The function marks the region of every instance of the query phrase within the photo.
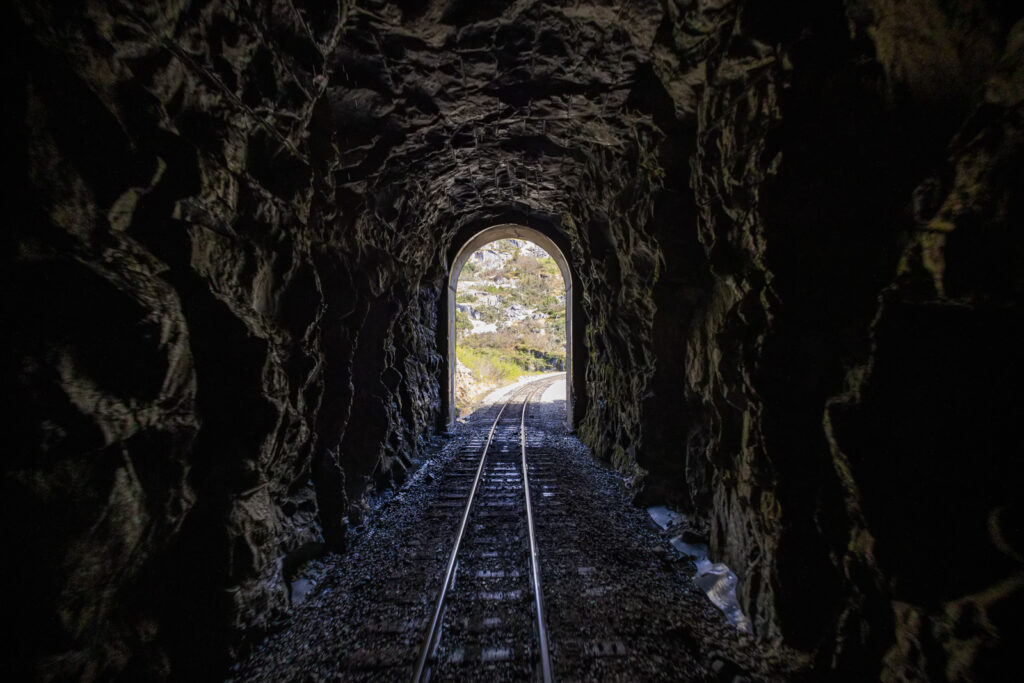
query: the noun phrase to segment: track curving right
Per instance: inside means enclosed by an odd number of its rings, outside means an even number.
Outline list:
[[[473,472],[468,457],[442,493],[442,499],[464,501],[461,517],[414,668],[412,681],[443,680],[552,680],[540,580],[539,560],[533,525],[528,479],[526,415],[531,398],[547,389],[557,378],[536,380],[512,391],[506,402],[497,409]]]
[[[507,402],[481,407],[395,491],[389,493],[367,524],[355,528],[350,551],[313,561],[296,585],[312,583],[313,591],[294,611],[289,623],[255,647],[250,657],[232,667],[231,678],[240,683],[305,683],[311,680],[377,683],[409,680],[416,670],[431,621],[441,627],[423,662],[420,679],[498,682],[544,680],[539,632],[543,627],[550,641],[551,678],[561,681],[710,681],[749,680],[779,683],[792,678],[781,671],[797,658],[772,660],[732,626],[693,581],[692,563],[674,558],[665,535],[651,529],[649,516],[634,505],[620,475],[597,462],[584,445],[566,431],[564,401],[526,401],[531,390],[542,391],[551,382],[543,380],[514,392]],[[463,530],[463,549],[456,556],[441,611],[437,610],[438,593],[452,559],[452,544],[462,522],[487,437],[493,437],[473,507]],[[529,540],[524,485],[528,483],[540,557],[535,564]],[[547,624],[538,628],[538,606]],[[539,567],[536,583],[530,568]]]

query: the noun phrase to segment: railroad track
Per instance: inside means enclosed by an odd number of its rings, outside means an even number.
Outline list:
[[[293,622],[258,646],[250,659],[231,670],[237,682],[268,683],[332,680],[373,683],[407,680],[504,682],[549,680],[626,682],[744,680],[746,670],[757,670],[750,641],[738,640],[735,629],[694,584],[691,565],[672,558],[661,535],[651,530],[646,514],[633,507],[618,475],[595,462],[583,445],[565,433],[563,405],[531,401],[561,376],[521,386],[505,402],[483,407],[471,415],[466,429],[400,488],[344,556],[334,557],[317,578],[316,592],[296,610]],[[530,490],[536,535],[527,516],[526,490]]]
[[[530,402],[558,378],[545,378],[515,389],[504,404],[494,406],[485,416],[492,421],[486,438],[472,442],[464,449],[440,496],[452,514],[462,513],[414,667],[413,682],[433,680],[552,680],[552,674],[529,481],[527,418]]]

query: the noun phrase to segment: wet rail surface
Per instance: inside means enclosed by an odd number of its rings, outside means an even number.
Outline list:
[[[522,414],[523,399],[535,391],[538,398],[552,380],[541,380],[511,393],[508,400],[482,409],[379,510],[377,523],[367,525],[348,553],[312,563],[313,592],[284,628],[258,645],[249,659],[234,666],[233,678],[248,681],[409,681],[414,679],[437,681],[544,681],[523,489],[521,426],[526,436],[525,447],[553,681],[702,681],[783,680],[786,676],[770,675],[752,640],[739,634],[694,584],[692,563],[673,555],[666,538],[653,529],[644,511],[631,506],[623,478],[595,461],[587,449],[564,429],[564,402],[531,402]],[[497,423],[469,516],[465,515],[467,501],[491,427],[501,410],[508,412]],[[441,610],[437,610],[439,593],[452,560],[452,547],[465,516],[465,530]],[[425,641],[437,614],[437,636]]]

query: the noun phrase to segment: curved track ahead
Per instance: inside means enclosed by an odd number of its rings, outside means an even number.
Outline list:
[[[513,390],[497,409],[483,445],[476,455],[475,474],[470,478],[474,454],[472,446],[459,456],[464,460],[459,475],[450,478],[451,488],[441,496],[450,500],[464,499],[462,515],[422,643],[413,676],[415,682],[439,678],[466,679],[482,661],[492,665],[499,679],[536,678],[549,683],[552,678],[544,613],[539,561],[530,495],[526,418],[531,400],[550,386],[557,378],[546,378]]]
[[[434,440],[434,451],[400,488],[390,491],[367,523],[355,527],[350,551],[311,562],[302,581],[313,589],[282,629],[262,642],[230,672],[235,681],[282,683],[431,680],[488,682],[554,680],[565,682],[788,680],[779,670],[782,660],[769,660],[749,637],[740,635],[694,583],[692,562],[674,554],[667,535],[653,530],[646,512],[633,506],[623,478],[596,461],[586,447],[565,430],[565,402],[536,400],[558,377],[549,377],[515,389],[508,401],[478,409],[450,440]]]

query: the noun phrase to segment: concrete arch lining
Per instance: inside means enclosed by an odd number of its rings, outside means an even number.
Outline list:
[[[566,360],[566,419],[571,425],[573,413],[572,378],[572,354],[573,350],[572,323],[573,282],[568,260],[560,248],[548,236],[537,230],[520,224],[507,223],[489,227],[473,235],[458,251],[449,270],[448,281],[448,388],[449,425],[458,418],[455,406],[456,374],[456,339],[455,320],[457,285],[462,269],[472,254],[484,245],[503,239],[517,239],[529,241],[544,249],[555,262],[561,273],[565,290],[566,314],[565,320]]]

